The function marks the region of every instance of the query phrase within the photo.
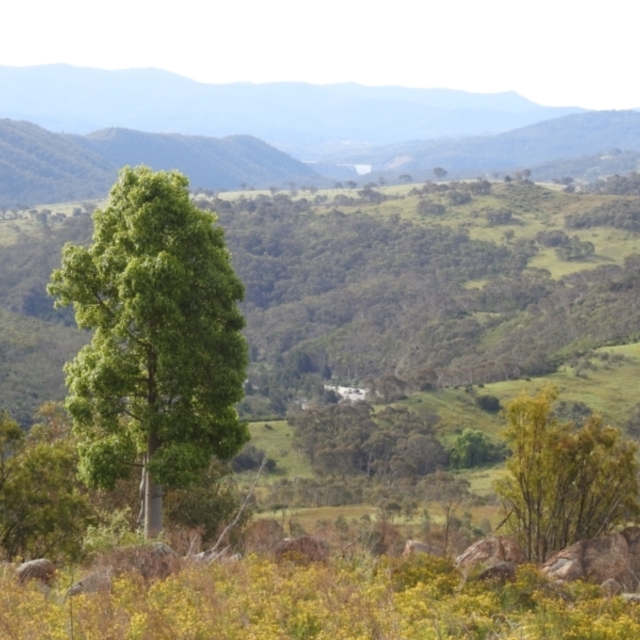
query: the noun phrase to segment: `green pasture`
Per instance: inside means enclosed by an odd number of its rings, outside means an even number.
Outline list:
[[[555,385],[558,389],[561,400],[568,402],[583,402],[603,416],[606,421],[616,426],[622,425],[629,415],[634,405],[640,401],[638,394],[638,383],[640,379],[640,343],[628,345],[604,347],[595,351],[597,355],[589,360],[587,368],[577,372],[574,368],[564,367],[559,371],[548,376],[526,380],[512,380],[493,383],[485,385],[484,391],[499,398],[503,405],[514,398],[523,391],[532,395],[537,393],[547,384]],[[601,360],[599,354],[609,354],[608,360]]]
[[[451,443],[456,436],[467,428],[483,431],[493,436],[497,436],[502,428],[503,422],[499,414],[486,412],[479,407],[476,402],[477,396],[492,393],[486,388],[474,388],[469,392],[462,388],[448,388],[438,391],[413,394],[406,400],[399,403],[418,413],[427,410],[434,411],[440,416],[440,420],[436,427],[439,437],[445,446]]]
[[[99,208],[106,205],[107,199],[100,200],[84,200],[80,202],[69,202],[35,205],[29,209],[39,211],[45,209],[51,212],[46,225],[38,221],[26,211],[21,212],[19,218],[11,219],[0,219],[0,246],[7,246],[29,237],[45,234],[60,227],[67,218],[73,217],[73,210],[79,207],[85,202],[91,202]],[[90,215],[84,212],[80,215]]]
[[[249,423],[249,428],[251,435],[251,444],[257,448],[265,451],[267,457],[275,459],[277,465],[276,470],[264,478],[266,482],[284,477],[311,477],[313,473],[309,462],[302,454],[295,451],[292,446],[293,436],[293,428],[284,420],[279,421],[261,421]]]

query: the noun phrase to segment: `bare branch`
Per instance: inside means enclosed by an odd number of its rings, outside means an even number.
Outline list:
[[[366,529],[355,539],[351,542],[342,548],[341,552],[342,556],[346,550],[350,547],[357,543],[366,533],[371,533],[374,531],[371,529]]]
[[[206,552],[205,557],[212,557],[229,532],[238,524],[242,515],[248,506],[251,497],[266,463],[267,459],[266,455],[265,455],[258,470],[257,474],[251,487],[245,499],[243,504],[238,511],[233,521],[229,524],[225,528],[215,544],[210,550]]]

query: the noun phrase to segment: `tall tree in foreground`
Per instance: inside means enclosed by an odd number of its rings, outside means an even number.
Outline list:
[[[215,227],[216,216],[196,208],[189,199],[187,178],[176,172],[153,172],[146,167],[126,168],[121,171],[105,209],[94,212],[94,240],[89,248],[67,244],[64,249],[61,269],[54,271],[48,290],[61,306],[73,304],[78,326],[94,330],[93,339],[66,367],[68,391],[66,403],[79,438],[80,472],[89,485],[112,488],[118,478],[127,476],[135,466],[143,465],[143,510],[146,536],[154,537],[162,530],[162,487],[186,487],[208,468],[212,455],[229,459],[249,440],[247,426],[239,421],[234,406],[242,397],[247,359],[245,341],[240,332],[245,323],[237,308],[245,290],[232,268],[221,228]]]
[[[559,423],[552,413],[552,403],[558,398],[555,388],[547,388],[533,398],[524,392],[505,407],[508,424],[505,434],[512,455],[507,461],[508,474],[496,484],[496,489],[509,516],[507,524],[519,539],[530,561],[543,562],[553,553],[583,539],[591,538],[610,531],[614,526],[636,518],[640,515],[637,452],[637,447],[632,441],[624,441],[619,430],[605,425],[599,415],[590,415],[579,429],[572,423]]]

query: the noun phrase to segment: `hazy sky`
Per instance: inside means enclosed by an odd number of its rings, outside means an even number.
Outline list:
[[[591,5],[577,0],[539,0],[533,3],[502,0],[459,0],[374,2],[361,0],[245,0],[160,2],[145,0],[22,0],[5,4],[2,11],[3,32],[0,41],[0,65],[20,66],[61,62],[108,69],[142,67],[159,67],[203,82],[218,83],[236,82],[305,81],[318,84],[353,81],[369,85],[393,85],[454,88],[477,92],[515,91],[541,104],[613,109],[640,107],[640,84],[632,66],[637,57],[637,22],[633,2],[616,0]]]

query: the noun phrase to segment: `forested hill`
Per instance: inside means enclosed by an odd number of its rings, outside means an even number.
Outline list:
[[[350,153],[344,152],[334,155],[334,161],[372,164],[377,171],[395,167],[397,171],[418,175],[431,174],[432,167],[445,167],[451,176],[472,178],[493,171],[512,171],[525,168],[533,169],[545,163],[575,161],[568,167],[558,166],[557,171],[572,169],[574,177],[583,177],[591,166],[597,163],[602,155],[613,153],[618,156],[623,152],[640,152],[640,113],[633,111],[602,111],[567,115],[495,135],[456,140],[424,141],[409,142],[378,149],[364,149]],[[535,177],[554,177],[542,168],[534,173]],[[594,158],[581,164],[580,157],[594,154]],[[595,177],[608,174],[605,166]],[[623,170],[636,169],[632,166],[625,165]],[[618,167],[611,164],[614,173]]]
[[[106,159],[79,145],[67,137],[50,132],[32,123],[5,119],[0,121],[0,205],[8,206],[55,202],[90,197],[106,193],[117,175],[116,167]]]
[[[237,189],[242,183],[262,187],[281,183],[286,180],[297,181],[316,180],[320,177],[308,166],[254,137],[246,135],[235,135],[219,139],[201,136],[187,136],[175,134],[157,134],[125,129],[111,128],[95,132],[86,136],[73,137],[78,144],[108,160],[115,166],[146,164],[157,170],[179,169],[189,177],[192,187],[201,187],[211,189]]]
[[[218,211],[236,269],[248,288],[244,305],[252,362],[248,395],[239,408],[245,416],[273,416],[301,397],[322,400],[325,379],[373,386],[386,398],[415,391],[541,375],[569,362],[578,368],[588,366],[591,348],[628,343],[640,339],[640,192],[638,175],[601,184],[600,193],[566,193],[519,180],[510,183],[456,182],[378,189],[371,187],[302,193],[197,195],[199,207]],[[61,392],[62,373],[31,376],[37,344],[46,345],[48,355],[38,365],[49,370],[71,355],[83,336],[69,325],[70,316],[55,314],[43,291],[64,240],[88,241],[91,221],[85,213],[72,217],[40,212],[37,217],[0,220],[0,242],[13,233],[13,244],[0,249],[0,307],[8,312],[0,320],[0,394],[6,408],[25,422],[35,406]],[[26,315],[32,323],[19,322]]]
[[[154,134],[118,129],[100,131],[85,137],[52,133],[30,122],[0,119],[0,206],[30,205],[104,197],[116,178],[118,168],[124,165],[146,164],[155,169],[179,169],[190,177],[192,185],[210,189],[237,189],[243,184],[266,188],[273,184],[282,186],[290,181],[314,180],[319,178],[311,168],[252,136],[232,136],[222,139],[164,134]]]

